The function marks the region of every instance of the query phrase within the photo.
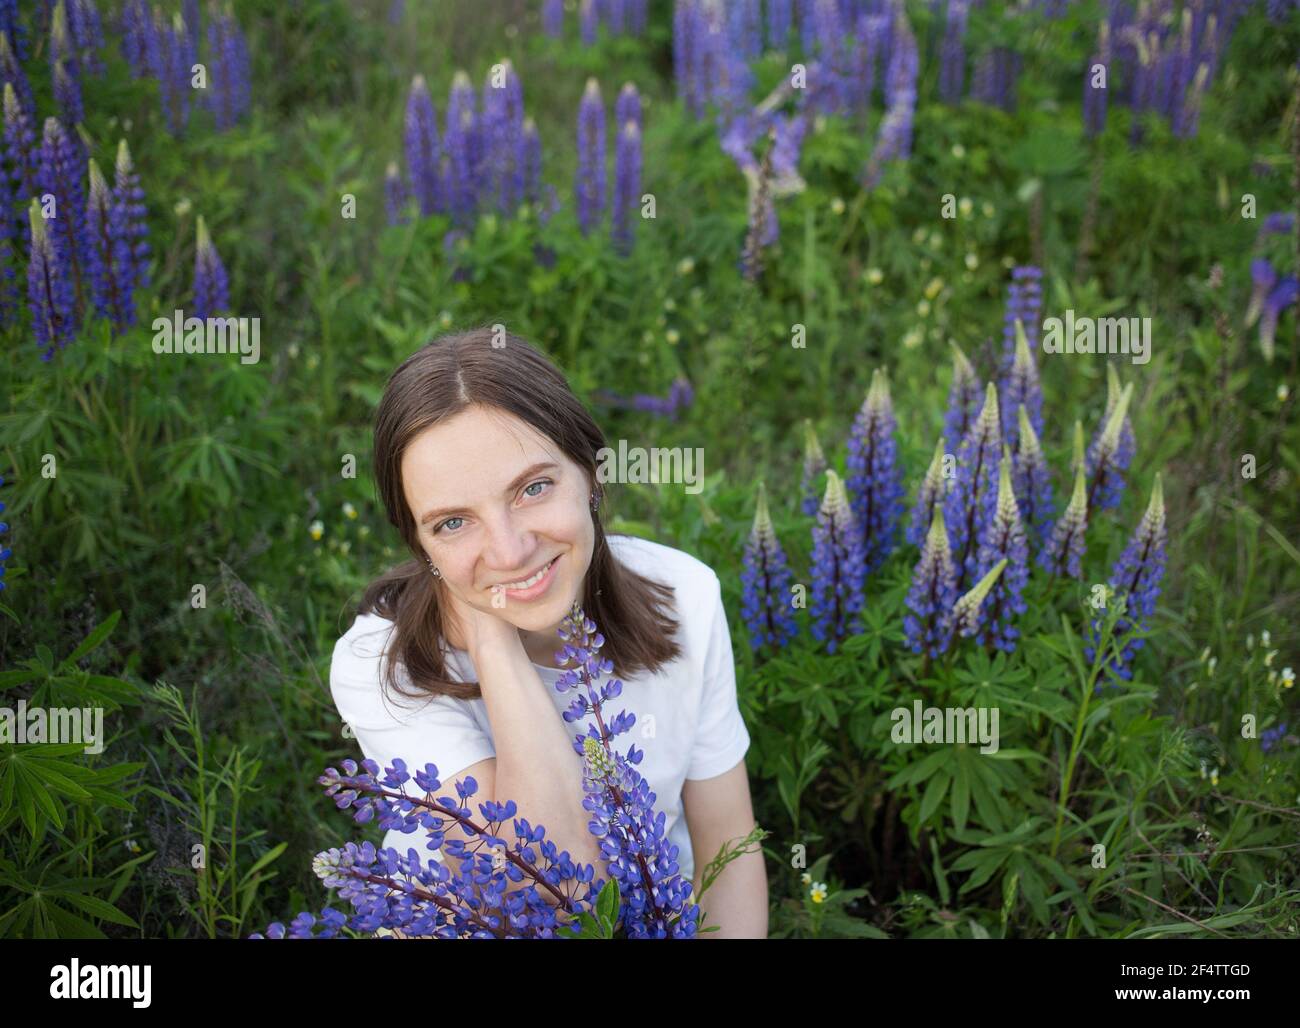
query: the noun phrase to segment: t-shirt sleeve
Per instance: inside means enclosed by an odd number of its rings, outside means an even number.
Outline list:
[[[697,728],[686,779],[701,780],[715,777],[731,769],[743,758],[749,747],[750,738],[738,706],[734,659],[730,636],[721,594],[721,587],[716,575],[711,575],[711,622],[704,662],[704,680]]]
[[[385,703],[381,675],[384,645],[389,635],[388,631],[345,635],[336,643],[330,669],[330,688],[340,716],[349,726],[365,758],[375,760],[382,769],[391,766],[395,757],[403,758],[410,774],[433,762],[444,786],[468,766],[496,755],[492,740],[476,721],[468,701],[442,696],[412,700],[390,693]],[[403,688],[410,692],[409,680],[401,681]]]

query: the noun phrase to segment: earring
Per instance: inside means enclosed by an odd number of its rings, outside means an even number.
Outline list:
[[[438,569],[433,564],[430,558],[426,556],[426,562],[429,566],[430,570],[434,577],[441,578],[440,573]]]
[[[594,512],[598,511],[601,497],[599,491],[593,491],[590,498],[590,502],[591,510]]]

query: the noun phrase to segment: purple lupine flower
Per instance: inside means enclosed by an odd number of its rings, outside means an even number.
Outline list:
[[[123,57],[130,68],[132,77],[137,79],[150,75],[150,64],[149,53],[151,46],[149,38],[153,31],[153,16],[147,0],[127,0],[123,5],[120,17],[121,47]]]
[[[635,224],[640,217],[642,157],[640,131],[636,122],[629,119],[624,124],[617,141],[615,187],[611,214],[612,236],[618,251],[625,254],[631,251]]]
[[[1256,239],[1257,244],[1271,234],[1289,235],[1294,230],[1295,220],[1295,214],[1288,212],[1272,212],[1262,219]]]
[[[53,10],[49,56],[55,100],[61,112],[65,124],[71,127],[84,120],[84,110],[81,87],[81,69],[77,54],[76,42],[69,27],[68,10],[63,0],[59,0]]]
[[[767,0],[766,9],[767,18],[766,23],[766,33],[767,47],[774,50],[785,51],[790,33],[792,21],[792,7],[791,0]]]
[[[88,74],[99,75],[106,69],[97,51],[104,46],[104,36],[101,18],[93,0],[68,0],[68,20],[70,32],[76,49],[80,70]]]
[[[1046,542],[1055,511],[1055,505],[1051,476],[1036,433],[1022,405],[1018,410],[1019,428],[1018,448],[1013,467],[1013,481],[1014,493],[1025,524],[1037,536],[1037,545],[1041,548]]]
[[[4,86],[4,137],[3,168],[0,172],[6,178],[15,200],[24,202],[34,194],[38,155],[33,130],[12,83],[6,82]],[[27,240],[27,219],[23,217],[20,225],[22,239]],[[11,221],[16,219],[5,217]]]
[[[1271,751],[1273,747],[1284,740],[1287,730],[1287,722],[1282,722],[1273,728],[1263,730],[1260,734],[1261,751],[1266,753]],[[4,583],[0,582],[0,587]]]
[[[28,267],[28,302],[37,343],[42,348],[41,359],[49,362],[57,348],[62,349],[72,340],[74,328],[74,299],[68,263],[54,234],[48,230],[41,213],[41,202],[33,197],[29,210],[31,249]]]
[[[112,321],[115,331],[120,331],[126,325],[128,296],[123,293],[124,282],[115,261],[118,247],[114,246],[111,190],[96,162],[92,158],[88,164],[90,185],[87,207],[87,221],[89,244],[86,263],[92,304],[97,314]]]
[[[1278,321],[1282,311],[1295,303],[1300,295],[1300,283],[1295,276],[1288,276],[1280,281],[1270,293],[1263,306],[1263,310],[1259,320],[1259,337],[1262,350],[1267,361],[1271,363],[1274,355],[1274,340]]]
[[[672,404],[675,419],[677,413],[691,406],[694,399],[694,391],[688,379],[683,376],[679,376],[671,383],[667,400]]]
[[[952,636],[952,609],[957,597],[956,573],[947,535],[943,508],[936,506],[919,559],[913,571],[912,582],[905,602],[909,612],[904,616],[904,634],[907,643],[914,653],[924,653],[930,657],[937,657],[947,649]]]
[[[610,739],[631,730],[637,718],[624,710],[613,718],[601,717],[603,703],[620,695],[623,684],[614,678],[597,688],[596,681],[613,673],[613,664],[598,653],[605,642],[597,627],[576,605],[561,625],[560,635],[566,645],[555,655],[559,666],[569,668],[556,682],[557,691],[585,686],[586,696],[578,695],[563,716],[569,723],[591,713],[599,725],[588,723],[586,732],[575,735],[574,749],[584,757],[584,808],[594,815],[588,829],[601,840],[601,858],[608,863],[610,877],[618,882],[621,902],[620,919],[630,938],[688,938],[694,935],[699,908],[688,900],[693,886],[679,875],[678,847],[666,838],[664,814],[654,815],[655,794],[632,766],[641,762],[644,754],[631,744],[626,756],[611,749]]]
[[[15,90],[25,116],[30,120],[34,115],[35,109],[30,84],[18,58],[13,49],[8,34],[0,31],[0,84],[10,84]]]
[[[733,0],[726,5],[728,17],[728,34],[735,52],[746,61],[759,57],[762,52],[762,14],[758,0]]]
[[[1129,638],[1132,630],[1145,631],[1154,612],[1166,563],[1166,522],[1161,476],[1157,472],[1146,512],[1112,571],[1109,582],[1116,596],[1125,596],[1124,612],[1118,619],[1114,629],[1113,644],[1120,647],[1118,660],[1113,652],[1108,652],[1103,667],[1126,681],[1132,677],[1131,663],[1146,641],[1141,638]],[[1092,637],[1084,652],[1085,660],[1091,664],[1096,654],[1095,648],[1100,639],[1102,626],[1101,619],[1092,622]]]
[[[248,107],[251,93],[247,47],[242,31],[233,16],[227,13],[216,13],[208,21],[206,32],[209,52],[209,68],[208,103],[214,112],[217,128],[224,131],[234,126]],[[195,33],[191,33],[190,47],[195,45]],[[190,25],[188,13],[185,24]]]
[[[1097,437],[1094,445],[1089,447],[1085,459],[1085,469],[1090,481],[1088,497],[1088,511],[1093,511],[1119,508],[1124,488],[1120,449],[1123,428],[1131,398],[1133,386],[1131,382],[1124,389]]]
[[[595,78],[589,78],[579,107],[577,140],[578,148],[578,162],[575,192],[579,225],[583,234],[588,236],[602,219],[606,205],[606,156],[605,117],[599,84]]]
[[[953,372],[948,395],[948,403],[942,440],[943,444],[954,450],[959,446],[978,414],[985,391],[978,378],[972,364],[954,341],[951,345],[953,352]],[[921,545],[918,538],[915,545]]]
[[[1110,56],[1109,23],[1104,19],[1099,26],[1097,49],[1085,70],[1083,93],[1083,121],[1086,136],[1093,137],[1100,135],[1104,131],[1107,109],[1107,93]]]
[[[228,278],[224,265],[210,237],[204,218],[201,214],[197,220],[196,258],[194,280],[194,295],[191,316],[203,319],[220,314],[230,308]]]
[[[998,483],[997,466],[1003,447],[997,392],[991,381],[986,387],[985,402],[978,417],[967,433],[958,450],[954,480],[945,499],[944,508],[948,535],[956,568],[956,588],[960,590],[976,577],[978,570],[978,544],[983,531],[992,520],[996,511]]]
[[[821,502],[820,477],[828,465],[811,420],[805,419],[804,426],[805,447],[800,488],[801,502],[801,509],[806,516],[816,517]]]
[[[408,224],[410,219],[406,216],[405,207],[410,194],[401,176],[397,162],[393,161],[388,163],[385,175],[385,207],[387,224],[391,226]]]
[[[466,72],[459,70],[454,74],[448,101],[444,151],[447,156],[448,169],[443,196],[457,228],[463,229],[471,223],[478,206],[478,195],[475,174],[479,161],[479,143],[475,121],[475,108],[476,98],[473,86]]]
[[[872,381],[865,400],[853,424],[848,443],[847,467],[849,472],[846,484],[850,494],[855,523],[862,534],[864,573],[869,574],[881,565],[897,544],[898,526],[903,507],[902,470],[897,461],[896,422],[887,378],[882,370],[873,371]]]
[[[863,188],[873,189],[880,183],[886,162],[905,159],[910,155],[912,128],[917,96],[916,84],[919,67],[919,58],[916,41],[904,17],[898,17],[891,43],[891,56],[885,79],[885,98],[888,109],[880,124],[875,145],[861,176]]]
[[[1003,416],[1003,429],[1006,442],[1013,447],[1017,445],[1019,428],[1018,407],[1024,406],[1036,433],[1041,433],[1043,425],[1042,403],[1043,399],[1038,370],[1021,321],[1016,319],[1014,329],[1017,339],[1015,355],[1012,365],[1000,384],[1000,406]]]
[[[1054,525],[1048,543],[1039,553],[1038,564],[1053,574],[1065,573],[1074,578],[1080,578],[1082,574],[1082,559],[1086,550],[1085,537],[1088,519],[1088,507],[1084,465],[1082,461],[1077,463],[1072,496],[1064,512]]]
[[[544,0],[542,17],[544,33],[548,36],[554,38],[561,38],[563,34],[564,8],[564,0]]]
[[[769,513],[764,484],[759,482],[754,522],[743,554],[742,595],[742,615],[750,635],[751,649],[757,653],[764,645],[779,650],[796,635],[796,626],[791,610],[791,591],[792,575],[784,552],[775,533]]]
[[[949,0],[946,10],[944,32],[940,53],[939,93],[944,102],[954,104],[959,102],[963,93],[965,69],[964,37],[966,32],[969,7],[967,0]]]
[[[1005,376],[1010,370],[1015,358],[1017,343],[1015,324],[1017,320],[1021,321],[1030,353],[1037,352],[1040,345],[1040,338],[1042,303],[1041,286],[1042,270],[1035,265],[1016,266],[1012,270],[1012,281],[1008,284],[1003,331],[1003,352],[999,370],[1000,374]],[[1041,419],[1035,422],[1037,431],[1041,433]]]
[[[498,209],[504,216],[513,216],[523,199],[523,169],[517,163],[523,118],[523,99],[522,84],[509,59],[505,59],[491,68],[482,93],[482,123],[484,195],[494,197]]]
[[[969,637],[977,635],[981,637],[979,641],[983,642],[987,634],[984,630],[985,625],[988,620],[986,602],[991,592],[1000,582],[1000,577],[1008,564],[1008,560],[1004,558],[993,565],[990,569],[971,589],[956,600],[952,609],[951,627],[954,636]]]
[[[523,195],[528,202],[538,204],[541,199],[541,168],[542,160],[540,140],[535,121],[530,117],[526,117],[521,128],[519,147],[520,154],[518,165],[523,171]]]
[[[1009,449],[1005,448],[1000,466],[996,513],[980,541],[979,568],[982,575],[988,576],[995,566],[1002,565],[1005,569],[992,587],[992,593],[982,608],[980,645],[990,644],[1006,652],[1014,652],[1019,631],[1012,622],[1027,609],[1022,594],[1029,575],[1029,553],[1025,530],[1012,485],[1012,462]]]
[[[1018,52],[1002,46],[994,46],[983,54],[977,63],[972,82],[972,95],[979,101],[1011,113],[1016,110],[1016,91],[1022,60]]]
[[[15,220],[10,214],[16,206],[12,181],[9,175],[0,168],[0,326],[7,326],[18,322],[21,300],[18,280],[19,252],[22,243],[22,237]]]
[[[126,141],[122,139],[119,143],[115,164],[115,172],[110,211],[110,230],[113,248],[113,262],[124,304],[122,328],[135,322],[134,293],[148,285],[148,258],[150,254],[143,189],[134,168]]]
[[[0,540],[0,592],[7,588],[4,580],[6,571],[5,562],[12,557],[12,550]],[[8,524],[0,520],[0,537],[8,533]],[[6,509],[6,504],[0,500],[0,514]],[[0,486],[4,486],[5,480],[0,475]]]
[[[84,111],[79,80],[69,70],[70,65],[66,62],[59,62],[54,65],[53,76],[54,95],[65,123],[71,127],[84,119]]]
[[[1111,417],[1123,394],[1114,364],[1107,363],[1107,403],[1103,416],[1089,445],[1085,458],[1090,475],[1098,464],[1103,444],[1103,438]],[[1130,418],[1126,412],[1119,430],[1119,437],[1109,461],[1115,472],[1121,474],[1128,470],[1136,450],[1135,437]],[[1107,505],[1098,503],[1098,508],[1107,509]],[[1122,481],[1117,487],[1122,490]]]
[[[842,482],[833,470],[828,470],[826,491],[813,528],[812,577],[810,610],[813,637],[820,642],[826,642],[828,653],[834,653],[840,641],[850,634],[856,634],[862,629],[854,623],[864,603],[864,557],[860,529],[856,524]]]
[[[15,53],[18,58],[24,60],[28,57],[27,50],[26,30],[19,18],[17,0],[0,0],[0,31],[9,37],[15,48]]]
[[[441,156],[436,113],[424,76],[418,73],[413,78],[407,97],[404,128],[404,143],[409,194],[416,199],[421,216],[428,216],[443,208],[440,186],[440,166]]]
[[[934,512],[942,507],[947,491],[947,480],[944,475],[945,440],[941,437],[937,444],[932,458],[917,494],[906,533],[906,540],[911,544],[918,547],[922,546],[928,533]]]
[[[615,124],[622,127],[630,120],[635,122],[639,130],[643,128],[643,118],[642,105],[638,90],[633,82],[626,82],[622,88],[616,101],[615,114]]]
[[[890,17],[886,15],[863,13],[859,14],[857,25],[857,41],[854,49],[852,77],[855,84],[853,99],[855,109],[866,110],[870,108],[878,77],[877,71],[890,28]]]
[[[583,45],[589,47],[595,45],[597,38],[599,22],[599,11],[594,0],[579,0],[579,14],[580,36]]]
[[[1248,328],[1253,325],[1263,310],[1265,301],[1277,282],[1278,275],[1271,262],[1265,258],[1257,258],[1252,260],[1250,268],[1252,283],[1252,292],[1245,315],[1245,324]]]
[[[78,144],[71,138],[57,119],[51,117],[46,119],[43,138],[38,157],[35,191],[38,197],[52,196],[53,203],[51,235],[58,236],[55,251],[70,281],[79,308],[83,294],[82,271],[88,247],[86,236],[85,199],[81,169],[86,165]]]
[[[173,135],[179,135],[187,127],[191,111],[192,69],[197,60],[197,53],[182,15],[178,12],[173,17],[171,26],[163,28],[160,38],[162,43],[163,76],[159,77],[169,129]]]

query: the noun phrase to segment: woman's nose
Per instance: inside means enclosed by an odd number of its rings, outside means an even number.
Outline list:
[[[535,541],[531,532],[509,513],[504,513],[490,520],[488,527],[488,543],[483,556],[486,565],[494,571],[508,572],[523,569],[528,558],[535,548]]]

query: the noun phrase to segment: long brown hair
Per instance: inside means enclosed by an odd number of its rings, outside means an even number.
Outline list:
[[[606,444],[600,428],[570,388],[562,373],[526,340],[495,327],[486,326],[437,338],[406,359],[391,375],[376,413],[373,458],[376,485],[390,519],[415,557],[394,568],[371,583],[364,592],[357,614],[377,613],[395,623],[388,645],[385,685],[402,696],[395,665],[403,664],[418,693],[473,698],[482,695],[477,682],[455,682],[448,677],[443,646],[447,624],[438,581],[428,570],[414,517],[406,501],[400,469],[405,448],[424,429],[475,404],[511,413],[554,442],[563,453],[587,472],[590,487],[595,489],[598,453]],[[603,651],[621,678],[654,671],[681,654],[674,638],[678,625],[671,615],[674,589],[629,570],[611,553],[598,511],[593,513],[594,551],[583,585],[582,603],[585,614],[597,623],[606,640]]]

